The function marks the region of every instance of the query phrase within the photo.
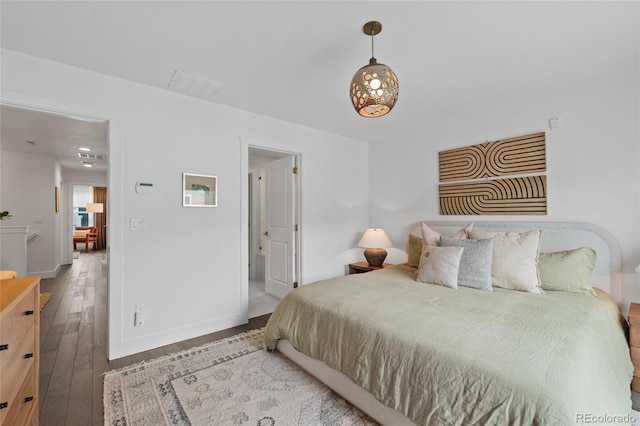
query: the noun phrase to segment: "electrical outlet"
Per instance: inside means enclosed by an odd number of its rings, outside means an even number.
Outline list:
[[[145,316],[146,308],[142,305],[136,305],[135,309],[134,318],[134,326],[142,326],[144,323],[146,315]]]

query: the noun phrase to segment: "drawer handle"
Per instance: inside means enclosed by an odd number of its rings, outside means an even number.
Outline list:
[[[24,358],[27,359],[29,358],[33,358],[34,354],[32,353],[28,353],[24,355]]]
[[[3,344],[1,345],[0,346],[0,351],[7,350],[9,349],[9,345],[7,344]]]
[[[33,396],[29,396],[29,397],[24,398],[24,402],[26,402],[24,403],[32,401],[34,398]]]
[[[25,310],[25,315],[34,315],[34,311],[32,310],[27,310],[26,312]]]
[[[3,409],[8,407],[8,402],[4,402],[0,403],[0,409]]]

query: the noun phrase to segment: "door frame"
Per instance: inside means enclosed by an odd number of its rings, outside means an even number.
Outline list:
[[[241,149],[241,165],[240,170],[241,176],[241,207],[241,269],[240,274],[242,310],[248,323],[248,311],[249,301],[248,297],[249,281],[249,192],[248,188],[249,182],[249,167],[248,160],[250,148],[256,148],[294,156],[298,172],[296,178],[295,201],[294,199],[296,220],[298,227],[295,237],[296,254],[295,259],[295,266],[296,276],[294,280],[298,285],[302,285],[302,273],[303,269],[302,252],[302,234],[304,230],[303,222],[302,199],[303,175],[302,171],[303,154],[295,147],[267,141],[240,133],[239,138]]]
[[[108,202],[111,207],[107,212],[107,221],[112,231],[107,234],[107,313],[106,330],[107,342],[106,353],[107,359],[114,359],[121,356],[123,339],[122,326],[121,304],[123,289],[122,285],[123,269],[122,231],[124,222],[121,216],[114,213],[121,210],[122,202],[122,165],[120,160],[122,156],[122,147],[121,132],[123,120],[120,112],[90,105],[75,103],[55,98],[45,97],[24,92],[20,92],[9,89],[0,89],[0,103],[11,106],[67,116],[80,119],[84,118],[105,121],[108,125],[108,163],[107,172]],[[67,198],[66,207],[70,201],[71,192],[69,186],[73,182],[63,182],[64,194]],[[69,226],[72,212],[66,211],[64,219],[65,226]],[[67,238],[71,247],[71,239]],[[65,233],[65,228],[60,230]]]

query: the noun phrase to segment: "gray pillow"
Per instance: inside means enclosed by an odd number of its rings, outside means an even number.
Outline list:
[[[464,248],[460,262],[458,277],[458,285],[479,289],[485,291],[492,292],[492,255],[493,239],[455,239],[442,236],[440,240],[441,247],[451,246]]]

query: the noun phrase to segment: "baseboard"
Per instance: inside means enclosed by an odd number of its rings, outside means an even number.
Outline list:
[[[246,312],[233,315],[186,326],[180,328],[153,333],[142,336],[136,338],[123,340],[119,346],[109,344],[109,360],[111,360],[153,349],[197,337],[227,329],[247,323]]]
[[[62,265],[58,264],[55,268],[54,270],[48,271],[37,271],[33,272],[29,271],[27,272],[27,276],[39,276],[43,279],[55,278],[59,272]]]

